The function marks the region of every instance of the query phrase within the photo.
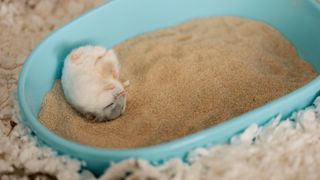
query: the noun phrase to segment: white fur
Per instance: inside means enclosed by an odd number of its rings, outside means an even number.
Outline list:
[[[123,106],[121,113],[123,113],[125,108],[126,99],[125,95],[116,101],[117,93],[124,92],[124,88],[116,76],[116,79],[110,71],[111,69],[119,75],[120,67],[117,57],[113,50],[106,50],[105,48],[97,46],[83,46],[72,51],[65,60],[62,75],[62,85],[66,100],[77,110],[81,113],[86,115],[88,113],[95,116],[98,121],[115,119],[116,117],[110,118],[112,106],[108,109],[104,108],[112,102],[114,102],[115,107],[118,104]],[[108,91],[105,87],[109,85],[116,87],[113,89]]]

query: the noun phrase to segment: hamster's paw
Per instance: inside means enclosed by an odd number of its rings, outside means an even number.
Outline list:
[[[81,56],[81,51],[79,50],[74,52],[71,54],[71,61],[75,61],[79,59]]]

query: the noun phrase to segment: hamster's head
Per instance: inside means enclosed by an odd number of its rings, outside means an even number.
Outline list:
[[[109,121],[113,120],[119,117],[123,113],[124,113],[126,106],[126,96],[127,96],[123,86],[119,81],[115,80],[111,80],[104,86],[103,91],[100,95],[95,104],[96,107],[94,112],[85,113],[86,118],[89,120],[98,122]]]

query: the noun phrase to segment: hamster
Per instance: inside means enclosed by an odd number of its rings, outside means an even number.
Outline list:
[[[67,101],[73,108],[85,116],[88,120],[101,122],[102,121],[109,121],[117,118],[124,113],[126,105],[126,92],[122,84],[119,79],[120,67],[116,54],[112,49],[110,50],[100,46],[90,46],[88,45],[75,49],[66,57],[63,68],[61,81],[64,94]]]

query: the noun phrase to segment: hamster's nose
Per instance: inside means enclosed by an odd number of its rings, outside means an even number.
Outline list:
[[[115,119],[119,117],[122,113],[125,106],[125,96],[118,96],[118,98],[116,99],[114,108],[112,109],[110,114],[108,118],[111,119]]]

